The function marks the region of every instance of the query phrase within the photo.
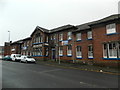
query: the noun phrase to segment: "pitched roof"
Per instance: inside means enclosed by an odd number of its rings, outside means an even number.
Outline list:
[[[67,25],[61,26],[57,28],[51,29],[50,32],[51,33],[60,31],[69,29],[74,27],[75,29],[75,26],[69,24]]]
[[[43,28],[39,26],[35,27],[39,30],[43,31],[44,32],[49,33],[50,31],[50,30]]]
[[[120,14],[116,14],[109,16],[99,20],[87,23],[75,26],[79,29],[77,29],[74,31],[73,32],[81,31],[82,30],[86,30],[90,29],[92,25],[103,23],[108,21],[117,20],[115,19],[120,19]]]
[[[91,24],[90,25],[90,26],[102,23],[115,20],[120,19],[120,14],[115,14],[110,16],[109,16],[99,20],[95,21]]]
[[[22,39],[22,41],[29,40],[31,39],[31,37],[27,37],[27,38]]]
[[[36,26],[35,30],[34,30],[30,36],[31,36],[38,30],[42,31],[43,32],[47,33],[51,32],[47,29],[43,28],[39,26]]]

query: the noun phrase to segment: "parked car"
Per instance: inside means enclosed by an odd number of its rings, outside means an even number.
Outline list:
[[[11,55],[7,55],[1,59],[5,60],[9,60],[7,61],[12,60],[10,56]]]
[[[20,61],[21,59],[21,55],[19,54],[11,54],[11,57],[12,61]]]
[[[36,63],[36,60],[30,56],[26,56],[22,55],[21,57],[21,61],[19,62],[27,62],[25,63],[31,62]]]

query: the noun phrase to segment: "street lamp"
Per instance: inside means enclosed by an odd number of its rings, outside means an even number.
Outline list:
[[[9,35],[8,40],[10,43],[10,31],[8,31]]]

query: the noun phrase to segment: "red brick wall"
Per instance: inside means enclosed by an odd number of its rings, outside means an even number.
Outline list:
[[[114,66],[118,64],[117,62],[119,61],[117,60],[118,61],[112,60],[106,60],[102,59],[103,57],[103,43],[105,42],[118,41],[119,40],[120,42],[120,27],[119,29],[120,25],[120,24],[117,24],[116,27],[117,34],[110,35],[106,35],[106,26],[104,25],[105,26],[96,27],[92,28],[93,34],[93,45],[94,59],[95,62],[100,64],[101,63],[104,65],[114,65]]]

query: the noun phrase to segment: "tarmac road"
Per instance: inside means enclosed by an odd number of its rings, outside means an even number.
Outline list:
[[[118,76],[116,75],[107,74],[96,72],[85,71],[70,69],[59,67],[54,67],[45,65],[35,64],[29,64],[17,62],[7,61],[3,61],[2,64],[2,88],[118,88]]]

